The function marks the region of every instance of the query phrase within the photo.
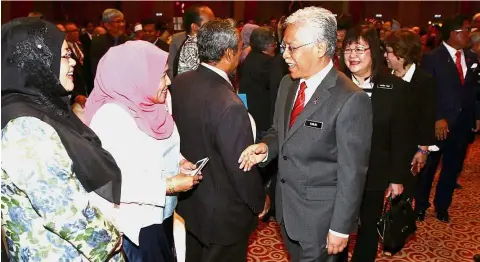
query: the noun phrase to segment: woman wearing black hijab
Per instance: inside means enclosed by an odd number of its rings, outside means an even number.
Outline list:
[[[102,210],[113,210],[114,204],[120,204],[121,174],[114,160],[108,152],[102,149],[100,141],[97,136],[74,115],[68,105],[68,94],[73,88],[72,75],[75,62],[71,58],[64,36],[54,25],[42,20],[33,18],[18,18],[2,26],[2,76],[1,80],[2,130],[2,228],[5,232],[6,249],[11,261],[105,261],[111,258],[118,261],[123,259],[118,252],[121,240],[120,234],[106,212],[104,216],[97,205],[92,203],[104,203]]]

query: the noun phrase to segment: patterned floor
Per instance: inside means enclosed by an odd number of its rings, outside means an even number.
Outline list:
[[[450,212],[451,222],[447,224],[439,222],[434,216],[433,208],[429,208],[425,221],[417,223],[418,227],[416,234],[401,252],[393,257],[386,257],[379,253],[376,261],[383,262],[472,262],[473,255],[480,253],[480,141],[478,137],[476,143],[471,147],[465,163],[464,171],[460,178],[459,182],[464,188],[460,190],[456,190]],[[251,237],[247,261],[264,262],[287,262],[288,258],[282,242],[278,224],[274,222],[261,223],[257,230]],[[349,249],[352,250],[352,244]]]

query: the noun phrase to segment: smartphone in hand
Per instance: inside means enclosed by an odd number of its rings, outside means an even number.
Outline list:
[[[190,174],[192,176],[194,176],[200,173],[200,172],[205,166],[208,163],[209,159],[208,157],[205,158],[200,160],[195,163],[197,164],[195,164],[197,168],[191,171]]]

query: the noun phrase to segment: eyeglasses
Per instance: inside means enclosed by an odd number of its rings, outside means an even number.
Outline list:
[[[116,24],[125,23],[125,20],[121,19],[119,20],[110,21],[107,23],[115,23]]]
[[[66,54],[61,56],[61,58],[67,59],[67,60],[71,58],[72,52],[70,49],[67,49],[66,52]]]
[[[353,52],[358,55],[363,55],[366,51],[370,49],[369,47],[365,48],[366,47],[357,47],[353,49],[347,48],[342,52],[345,54],[351,54]]]
[[[464,28],[466,29],[461,29],[453,30],[458,33],[459,32],[470,32],[471,30],[471,28]]]
[[[283,43],[281,44],[281,48],[286,51],[287,51],[288,49],[289,53],[293,53],[296,50],[302,47],[313,44],[314,43],[316,42],[309,42],[311,43],[307,43],[296,47],[293,47],[287,44]]]

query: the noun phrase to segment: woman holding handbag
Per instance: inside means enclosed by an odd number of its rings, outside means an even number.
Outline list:
[[[360,211],[360,225],[353,254],[352,261],[367,262],[375,261],[379,237],[377,231],[377,223],[382,214],[385,191],[394,198],[402,194],[405,178],[411,176],[410,169],[411,153],[410,149],[412,121],[408,117],[407,100],[407,89],[404,81],[388,72],[382,65],[384,61],[381,53],[380,42],[375,28],[368,26],[357,26],[348,31],[343,44],[343,62],[346,67],[346,73],[352,80],[356,84],[369,94],[372,101],[373,115],[373,131],[370,158],[366,184]]]

